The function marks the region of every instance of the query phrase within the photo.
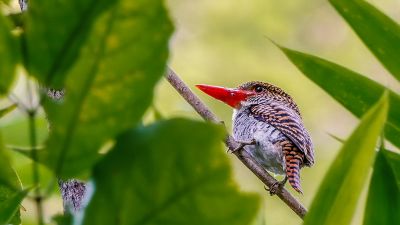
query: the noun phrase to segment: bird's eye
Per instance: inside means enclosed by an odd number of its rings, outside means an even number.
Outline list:
[[[262,92],[264,90],[262,86],[257,86],[253,89],[257,92]]]

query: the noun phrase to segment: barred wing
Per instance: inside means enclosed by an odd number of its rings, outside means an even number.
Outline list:
[[[281,104],[271,102],[273,103],[254,105],[250,107],[250,111],[254,117],[258,120],[265,122],[273,126],[280,131],[285,135],[304,153],[305,157],[305,165],[310,166],[314,164],[314,154],[313,145],[310,137],[307,131],[304,126],[300,115],[293,110]]]

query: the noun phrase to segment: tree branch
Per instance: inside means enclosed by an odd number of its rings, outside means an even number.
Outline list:
[[[190,89],[179,77],[171,68],[167,68],[166,78],[169,82],[178,92],[195,110],[203,119],[216,123],[222,123],[216,116]],[[278,181],[272,177],[268,172],[251,157],[246,151],[238,150],[233,153],[238,157],[240,161],[258,177],[267,187],[271,187],[271,186]],[[307,212],[306,208],[296,199],[283,187],[282,191],[275,194],[292,209],[300,218],[304,218]],[[235,149],[240,145],[233,138],[232,136],[228,135],[225,141],[225,145],[230,149]]]

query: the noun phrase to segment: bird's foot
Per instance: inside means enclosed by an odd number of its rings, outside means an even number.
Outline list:
[[[233,153],[242,149],[246,146],[248,145],[252,145],[256,144],[256,140],[254,139],[253,139],[249,141],[237,141],[239,144],[239,146],[233,149],[228,149],[227,152],[229,153]]]
[[[264,187],[265,190],[269,192],[271,196],[275,195],[276,194],[279,192],[281,192],[287,180],[287,177],[285,177],[284,180],[280,181],[276,181],[276,182],[272,184],[270,188]]]

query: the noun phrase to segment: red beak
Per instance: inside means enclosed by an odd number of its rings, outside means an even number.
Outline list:
[[[224,102],[234,108],[238,108],[239,107],[241,102],[246,100],[247,98],[248,97],[255,94],[254,92],[237,89],[226,88],[217,86],[213,86],[209,85],[200,84],[195,86],[197,87],[197,88],[209,95],[219,100]]]

